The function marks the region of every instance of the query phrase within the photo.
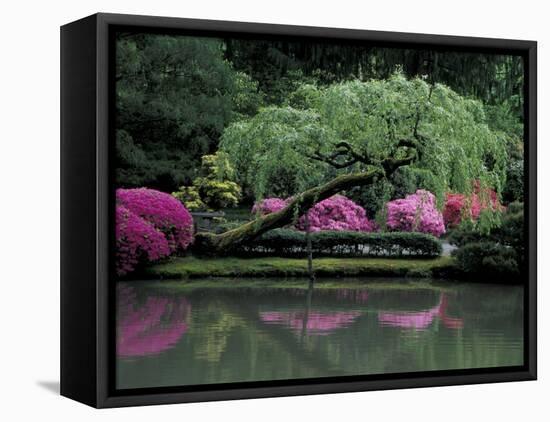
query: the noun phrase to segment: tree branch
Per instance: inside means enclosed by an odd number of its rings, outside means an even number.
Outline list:
[[[305,191],[295,196],[285,208],[277,212],[262,216],[237,228],[221,234],[197,233],[195,237],[194,250],[199,253],[210,254],[217,254],[228,252],[232,247],[252,240],[270,230],[288,225],[293,222],[295,217],[305,214],[314,204],[352,187],[372,184],[379,178],[384,176],[381,169],[373,169],[367,172],[341,175],[322,185]]]
[[[355,150],[351,144],[346,141],[340,141],[335,145],[336,151],[330,155],[322,154],[318,148],[313,154],[307,156],[309,158],[326,163],[338,169],[346,168],[358,162],[369,165],[373,163],[367,154],[361,154]],[[344,161],[337,161],[341,157],[345,157],[349,157]]]

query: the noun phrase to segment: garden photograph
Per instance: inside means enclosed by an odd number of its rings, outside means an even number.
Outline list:
[[[527,277],[524,201],[524,127],[525,65],[522,56],[471,51],[385,46],[341,40],[288,37],[170,35],[136,31],[116,33],[114,76],[113,184],[112,283],[116,292],[116,389],[130,389],[294,380],[515,367],[524,365],[524,293]]]

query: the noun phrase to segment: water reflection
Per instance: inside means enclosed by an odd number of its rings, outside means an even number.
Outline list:
[[[117,388],[135,388],[350,375],[390,373],[519,365],[523,364],[523,287],[441,282],[435,287],[415,287],[406,281],[385,279],[383,283],[364,283],[348,288],[317,288],[313,289],[268,287],[198,287],[194,284],[146,282],[119,283],[117,298]]]
[[[346,327],[353,323],[363,312],[354,310],[332,311],[327,311],[312,309],[312,304],[313,288],[311,284],[307,291],[306,300],[303,310],[281,311],[264,311],[259,313],[261,320],[265,323],[283,326],[291,329],[295,334],[308,335],[327,335],[333,333],[335,330]],[[358,303],[365,304],[369,295],[366,290],[343,289],[334,289],[331,291],[322,291],[328,293],[339,302]],[[294,290],[292,294],[302,296],[303,290]]]
[[[191,307],[184,297],[170,297],[148,296],[143,303],[139,303],[137,294],[134,288],[125,284],[119,284],[117,291],[117,334],[116,351],[118,357],[138,357],[158,354],[174,346],[188,329],[187,319],[189,318]]]
[[[211,362],[219,362],[226,349],[228,340],[231,336],[234,330],[244,325],[243,319],[227,308],[223,302],[218,301],[214,301],[205,307],[203,312],[197,316],[197,325],[199,330],[203,330],[203,333],[199,333],[193,345],[194,355],[196,359]]]
[[[345,312],[318,312],[312,311],[308,313],[302,311],[292,312],[280,312],[274,311],[272,312],[261,312],[260,315],[261,320],[269,324],[274,324],[286,326],[295,331],[301,333],[304,329],[304,324],[308,334],[325,335],[329,334],[335,330],[350,325],[362,313],[357,311]]]
[[[378,314],[378,320],[381,325],[404,328],[410,328],[418,330],[425,330],[433,323],[435,318],[439,318],[446,327],[452,329],[458,329],[463,327],[463,320],[460,318],[454,318],[446,315],[448,304],[448,295],[441,293],[438,304],[430,309],[421,311],[389,312],[384,312],[380,311]]]

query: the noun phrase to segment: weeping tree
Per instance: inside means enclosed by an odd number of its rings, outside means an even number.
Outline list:
[[[441,202],[446,191],[470,193],[473,179],[501,193],[505,180],[506,154],[501,133],[489,129],[482,103],[459,95],[444,85],[432,85],[418,78],[410,80],[398,73],[385,80],[353,81],[336,84],[323,88],[305,84],[292,94],[284,106],[264,108],[252,118],[231,124],[224,132],[219,148],[230,157],[238,176],[237,182],[258,200],[268,195],[292,196],[292,200],[281,211],[263,216],[232,230],[219,234],[197,233],[195,248],[206,253],[220,253],[240,243],[249,242],[267,231],[290,224],[318,202],[340,192],[359,186],[371,185],[386,181],[399,169],[404,169],[409,176],[417,179],[421,187],[433,191]],[[495,224],[489,220],[485,224]]]

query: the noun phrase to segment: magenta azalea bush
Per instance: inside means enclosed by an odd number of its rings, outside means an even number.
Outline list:
[[[438,237],[445,233],[445,227],[443,217],[440,211],[437,209],[434,195],[430,192],[425,190],[417,190],[415,194],[408,195],[403,199],[399,199],[390,201],[386,204],[387,212],[386,226],[393,231],[419,232],[433,235]]]
[[[376,230],[376,224],[367,218],[365,209],[360,206],[353,201],[341,195],[335,195],[318,203],[308,212],[308,217],[311,231],[315,232],[328,230],[335,231],[358,231],[371,232]],[[296,226],[299,230],[306,230],[305,218],[303,215],[299,220]]]
[[[124,206],[138,216],[150,223],[164,234],[172,253],[178,250],[185,250],[193,240],[193,222],[192,217],[183,204],[171,195],[156,190],[144,188],[138,188],[136,189],[117,189],[116,194],[116,198],[117,204]]]
[[[272,198],[267,198],[255,203],[252,209],[252,214],[256,214],[265,215],[280,211],[281,210],[286,207],[289,201],[287,198],[286,200],[279,198],[274,197]]]
[[[115,230],[116,244],[116,271],[118,275],[125,275],[133,271],[140,262],[153,262],[170,255],[170,249],[167,240],[163,233],[159,231],[150,223],[141,218],[125,207],[121,205],[116,205],[116,226]]]
[[[150,189],[140,188],[138,189],[116,189],[116,226],[115,230],[116,242],[116,271],[118,275],[123,276],[133,271],[139,264],[155,262],[177,251],[184,251],[192,241],[193,235],[193,223],[192,218],[188,211],[177,199],[165,193]]]
[[[367,218],[365,209],[346,197],[341,195],[335,195],[316,204],[308,213],[310,229],[313,232],[329,230],[334,231],[362,231],[371,232],[377,229],[376,224]],[[252,213],[258,213],[265,215],[279,211],[288,205],[291,198],[284,199],[278,198],[268,198],[256,203],[252,209]],[[305,231],[305,217],[301,216],[295,227],[299,230]]]

